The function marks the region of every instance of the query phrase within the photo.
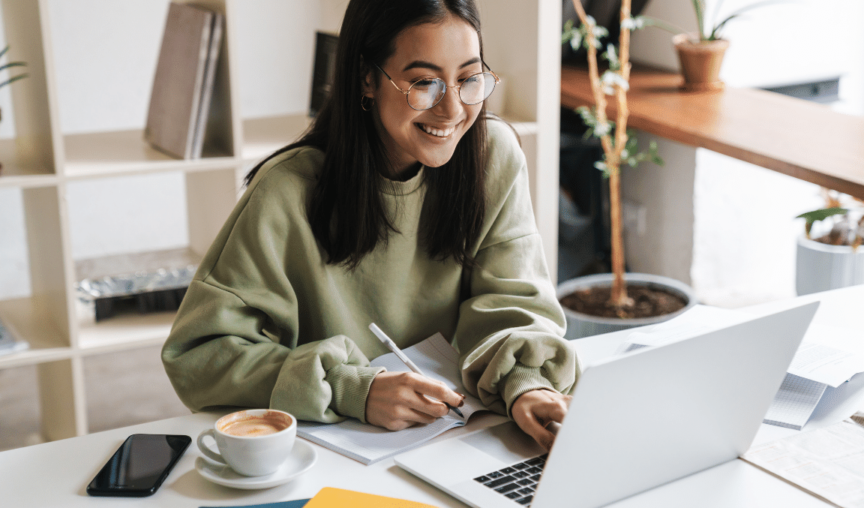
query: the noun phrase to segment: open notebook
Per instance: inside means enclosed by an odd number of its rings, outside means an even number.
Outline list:
[[[429,425],[419,425],[395,432],[363,423],[355,419],[349,419],[337,424],[328,424],[309,422],[299,422],[297,432],[299,436],[368,465],[418,446],[454,427],[464,426],[474,412],[486,409],[481,402],[466,391],[461,382],[458,364],[459,353],[438,333],[403,351],[423,372],[427,377],[442,381],[453,390],[466,395],[465,404],[460,409],[465,418],[459,418],[453,411]],[[389,371],[410,371],[392,352],[376,358],[370,362],[372,366],[383,366]]]

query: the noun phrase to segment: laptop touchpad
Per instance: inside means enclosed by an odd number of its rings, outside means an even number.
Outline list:
[[[460,439],[465,443],[505,463],[510,464],[524,460],[542,454],[546,451],[530,437],[526,434],[513,421],[487,428],[483,431],[471,434]]]

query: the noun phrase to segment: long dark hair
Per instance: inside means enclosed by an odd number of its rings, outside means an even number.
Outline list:
[[[478,10],[473,0],[351,0],[346,11],[340,33],[331,95],[306,133],[297,141],[279,150],[253,168],[244,180],[249,185],[266,160],[300,146],[316,147],[325,153],[323,169],[307,208],[312,231],[326,254],[328,264],[343,264],[352,269],[381,241],[386,242],[391,233],[399,233],[387,215],[380,187],[388,184],[379,177],[379,170],[389,167],[390,162],[371,115],[359,107],[363,81],[372,63],[382,66],[395,51],[394,40],[406,28],[429,22],[441,22],[450,14],[467,22],[477,31],[482,59],[482,42]],[[460,141],[451,159],[441,167],[423,174],[427,187],[421,229],[423,247],[432,258],[443,260],[450,257],[464,267],[474,266],[471,252],[478,237],[485,213],[486,122],[485,104],[476,120]],[[377,87],[381,78],[378,73],[373,73]]]

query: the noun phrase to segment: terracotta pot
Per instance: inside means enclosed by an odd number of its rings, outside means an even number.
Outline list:
[[[706,41],[700,41],[696,34],[677,34],[672,40],[677,52],[680,64],[685,81],[684,87],[685,91],[710,91],[723,89],[724,85],[719,78],[719,74],[725,52],[729,45],[728,41],[724,40]]]

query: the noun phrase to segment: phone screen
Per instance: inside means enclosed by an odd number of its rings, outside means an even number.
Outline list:
[[[162,483],[191,442],[191,437],[180,435],[160,435],[136,434],[130,436],[121,446],[87,487],[88,494],[96,496],[147,496],[153,494]]]

